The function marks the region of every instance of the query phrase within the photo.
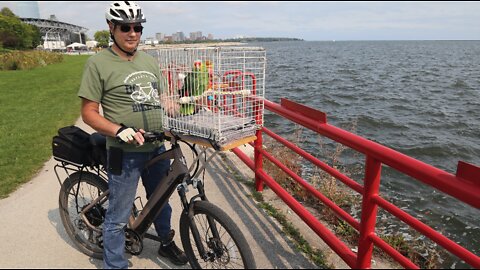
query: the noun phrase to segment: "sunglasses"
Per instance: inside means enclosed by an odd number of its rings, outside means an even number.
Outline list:
[[[120,25],[120,30],[125,33],[127,33],[131,31],[132,26],[123,24],[124,25]],[[143,31],[143,26],[139,25],[137,25],[133,26],[133,28],[134,32],[139,33]]]

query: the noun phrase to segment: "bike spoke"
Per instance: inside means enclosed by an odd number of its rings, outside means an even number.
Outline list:
[[[198,214],[194,216],[194,221],[200,234],[201,240],[207,253],[210,256],[216,256],[217,252],[222,252],[219,257],[212,258],[213,261],[208,260],[204,261],[201,257],[198,251],[198,248],[193,239],[193,235],[190,236],[192,247],[194,247],[194,252],[197,259],[202,268],[219,269],[241,269],[245,268],[241,255],[234,241],[226,229],[212,217],[213,224],[210,224],[207,216],[203,214]],[[212,228],[214,225],[217,231],[218,231],[219,239],[214,238]],[[219,248],[224,251],[218,251]]]
[[[97,238],[100,234],[93,230],[88,228],[81,218],[80,213],[84,207],[100,196],[101,191],[96,187],[84,182],[80,182],[80,184],[73,187],[71,189],[68,193],[67,210],[70,215],[71,223],[76,224],[75,229],[77,232],[76,234],[87,242],[88,242],[94,245],[98,245],[98,240]],[[102,207],[106,207],[108,203],[101,206]],[[101,224],[98,228],[102,228]]]

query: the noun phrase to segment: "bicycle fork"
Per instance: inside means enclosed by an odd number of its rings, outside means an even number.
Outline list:
[[[195,203],[198,199],[209,202],[205,195],[204,188],[202,181],[195,179],[189,179],[185,184],[179,185],[177,189],[183,206],[183,210],[182,215],[188,215],[189,223],[192,234],[200,256],[206,261],[215,259],[213,258],[211,253],[207,252],[196,224],[194,217],[194,207]],[[213,218],[207,215],[207,219],[209,227],[213,237],[210,239],[206,239],[207,241],[216,240],[220,240],[220,236]],[[187,199],[186,194],[188,192],[187,185],[191,185],[198,190],[198,194],[190,199],[189,203]],[[208,238],[208,235],[204,236]],[[213,254],[214,256],[219,254]]]

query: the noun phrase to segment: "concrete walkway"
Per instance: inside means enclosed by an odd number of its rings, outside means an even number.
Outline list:
[[[58,205],[58,195],[60,187],[53,170],[56,161],[52,158],[46,163],[37,176],[21,187],[7,198],[0,201],[0,268],[102,268],[102,261],[90,258],[79,251],[66,234],[59,216]],[[247,239],[251,246],[258,268],[316,268],[316,266],[307,260],[302,254],[295,251],[284,237],[278,225],[261,210],[256,206],[254,201],[248,196],[249,192],[247,187],[235,180],[221,157],[217,155],[211,162],[211,167],[207,169],[205,176],[205,184],[209,200],[220,207],[234,219]],[[158,243],[147,239],[144,242],[144,251],[138,256],[133,256],[129,259],[131,268],[178,268],[156,254]],[[178,232],[178,225],[180,208],[178,196],[175,192],[171,200],[174,213],[172,220],[172,227]],[[139,193],[145,202],[143,186],[139,184]],[[181,247],[181,241],[177,232],[176,243]],[[75,124],[85,129],[85,125],[80,121]],[[235,158],[232,153],[226,153],[227,157]],[[190,268],[188,265],[182,268]],[[186,154],[188,159],[191,155]]]

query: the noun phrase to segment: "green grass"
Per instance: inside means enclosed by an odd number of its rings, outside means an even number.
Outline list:
[[[281,211],[270,204],[265,202],[259,203],[259,207],[263,209],[271,216],[277,220],[282,226],[283,232],[294,241],[294,244],[297,249],[302,252],[319,267],[323,269],[330,269],[335,268],[331,265],[328,265],[324,253],[320,250],[313,248],[301,234],[299,230],[293,225]]]
[[[80,100],[77,95],[83,68],[88,56],[65,56],[62,63],[49,65],[44,67],[21,71],[0,71],[0,198],[6,197],[20,185],[28,181],[40,170],[42,166],[51,156],[51,140],[60,127],[73,124],[80,114]]]

